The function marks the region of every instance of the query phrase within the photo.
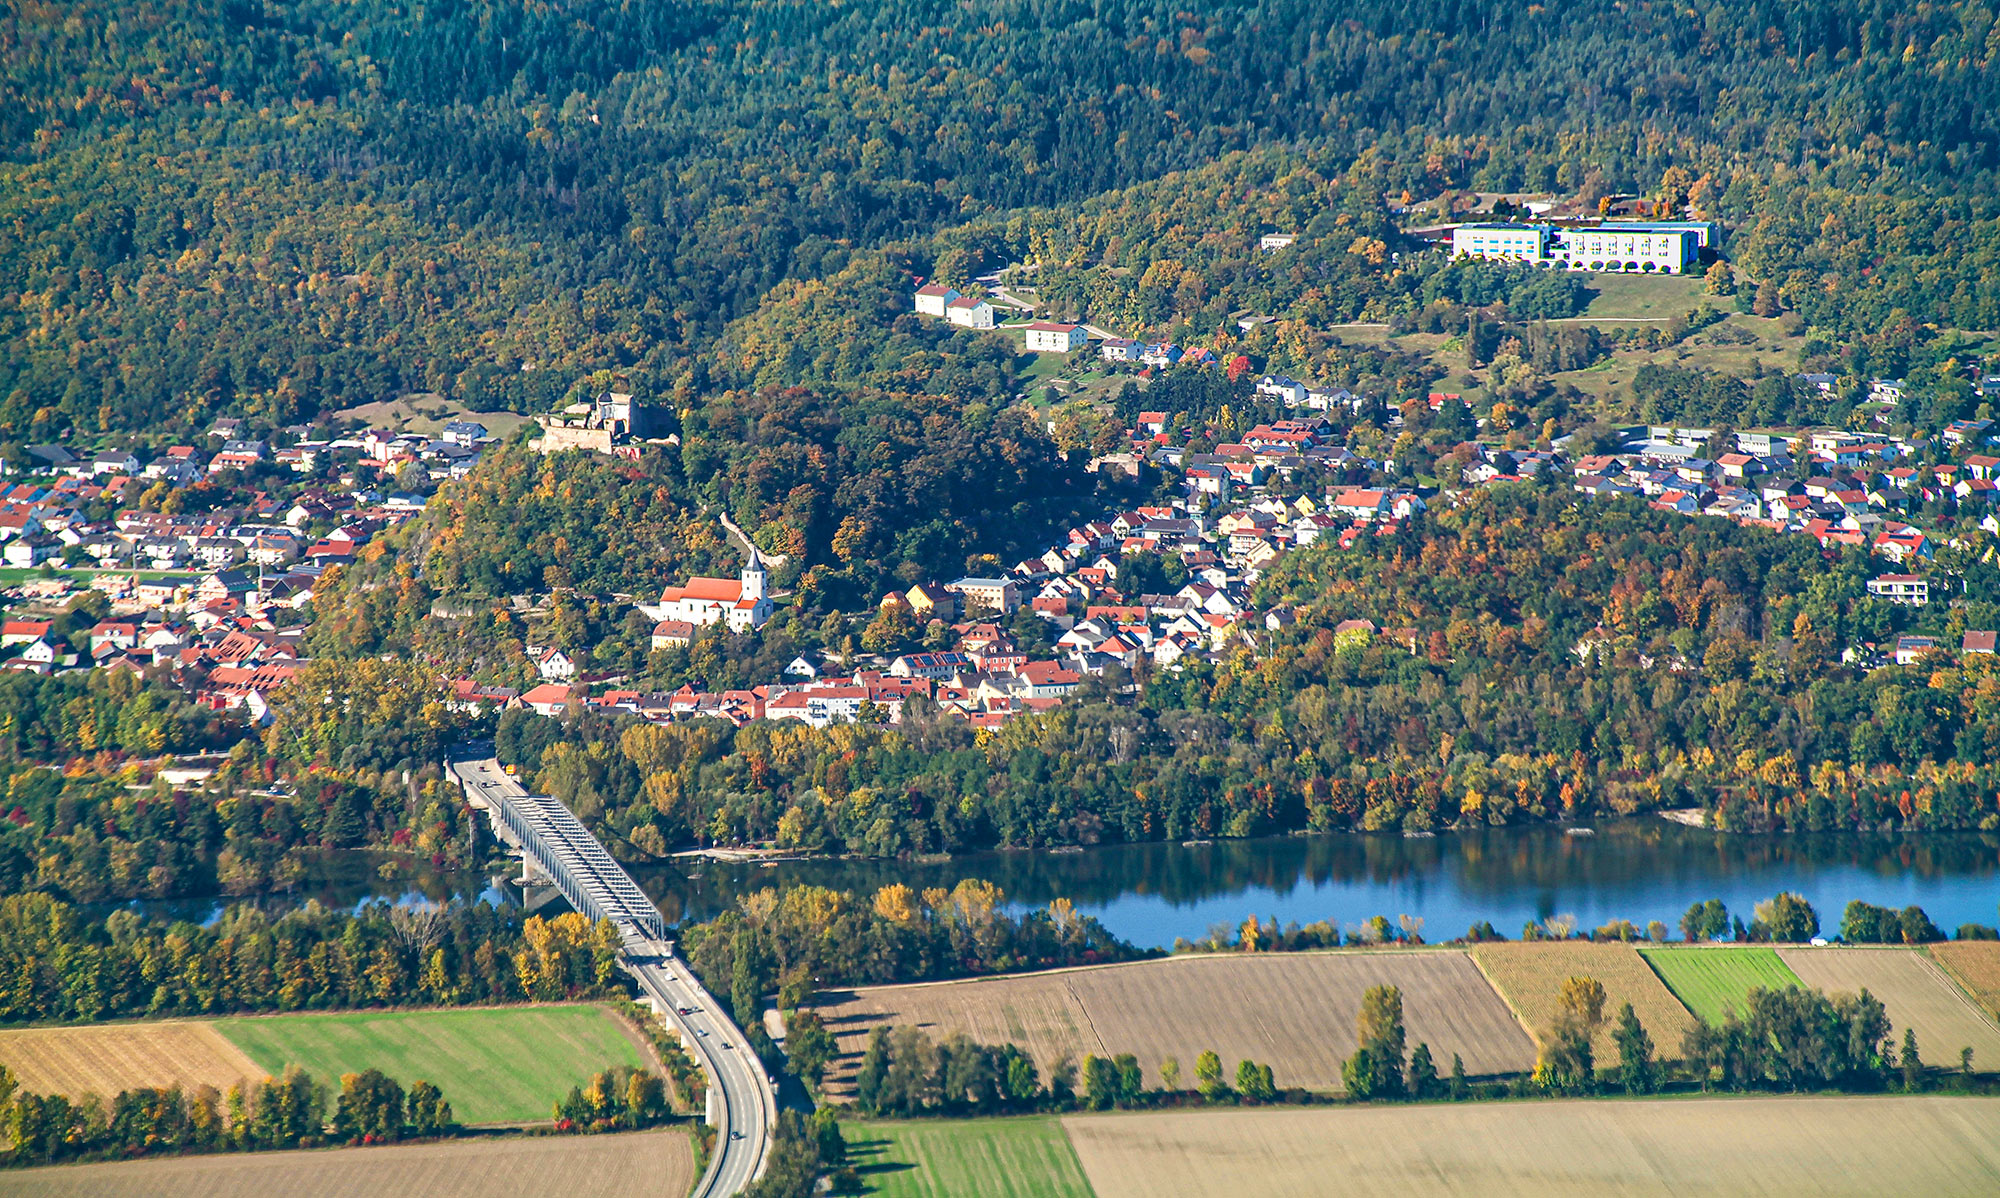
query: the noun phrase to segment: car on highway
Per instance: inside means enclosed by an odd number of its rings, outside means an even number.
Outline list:
[[[732,1130],[731,1135],[731,1140],[740,1140],[744,1139],[744,1133],[740,1130]]]
[[[677,1013],[682,1016],[690,1016],[699,1013],[695,1008],[686,1006],[677,1007]]]

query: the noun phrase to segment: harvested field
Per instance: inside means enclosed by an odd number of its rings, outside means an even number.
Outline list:
[[[1217,1051],[1229,1072],[1243,1058],[1269,1064],[1279,1085],[1325,1090],[1339,1089],[1339,1063],[1355,1049],[1355,1018],[1365,989],[1386,983],[1402,988],[1409,1043],[1426,1042],[1443,1066],[1458,1052],[1471,1075],[1523,1072],[1533,1067],[1534,1047],[1512,1014],[1465,953],[1455,950],[1392,951],[1195,956],[1011,977],[866,989],[821,1007],[845,1054],[858,1054],[871,1027],[886,1023],[924,1027],[938,1038],[958,1030],[983,1043],[1019,1043],[1045,1070],[1061,1056],[1135,1054],[1153,1085],[1162,1059],[1175,1056],[1190,1079],[1195,1059],[1204,1049]],[[856,1064],[852,1055],[842,1062],[842,1082]]]
[[[187,1088],[205,1084],[222,1090],[241,1080],[261,1078],[267,1072],[216,1030],[212,1023],[171,1021],[0,1030],[0,1061],[13,1070],[25,1090],[46,1094],[58,1093],[75,1097],[91,1091],[107,1099],[126,1088],[180,1084]]]
[[[1751,988],[1778,989],[1801,984],[1772,948],[1731,946],[1640,949],[1643,958],[1691,1012],[1712,1023],[1721,1023],[1731,1011],[1740,1012]]]
[[[1049,1117],[933,1122],[844,1123],[849,1159],[868,1184],[869,1192],[885,1198],[1092,1198],[1092,1191],[1059,1120]]]
[[[2000,1028],[1926,957],[1911,948],[1787,948],[1779,951],[1782,959],[1805,984],[1831,994],[1866,989],[1883,1003],[1894,1028],[1894,1041],[1900,1047],[1903,1029],[1914,1029],[1922,1058],[1930,1065],[1957,1068],[1962,1047],[1974,1048],[1974,1069],[2000,1071]]]
[[[2000,941],[1955,941],[1931,945],[1929,949],[1933,959],[1988,1013],[2000,1019]]]
[[[1564,941],[1480,944],[1471,950],[1474,960],[1538,1040],[1553,1024],[1560,987],[1572,976],[1595,977],[1607,990],[1606,1025],[1593,1041],[1597,1061],[1608,1067],[1618,1059],[1611,1037],[1612,1024],[1622,1003],[1630,1002],[1661,1056],[1678,1057],[1683,1034],[1694,1022],[1682,1004],[1630,944]]]
[[[1842,1096],[1493,1103],[1075,1116],[1063,1120],[1098,1198],[1303,1198],[1328,1194],[1439,1198],[1471,1195],[1534,1198],[1673,1195],[1760,1196],[1989,1195],[2000,1191],[2000,1099],[1933,1096]]]
[[[588,1003],[540,1006],[328,1013],[224,1019],[214,1025],[261,1066],[260,1073],[277,1073],[295,1062],[323,1081],[336,1081],[344,1073],[375,1067],[406,1085],[419,1077],[440,1087],[460,1121],[472,1124],[549,1120],[553,1103],[593,1073],[617,1064],[642,1067],[645,1063],[621,1020],[605,1009]]]
[[[437,1198],[556,1194],[566,1198],[619,1198],[686,1193],[694,1180],[691,1146],[684,1130],[669,1130],[586,1137],[502,1138],[405,1146],[199,1157],[64,1166],[7,1172],[4,1187],[11,1198],[149,1198],[167,1193],[182,1198]]]

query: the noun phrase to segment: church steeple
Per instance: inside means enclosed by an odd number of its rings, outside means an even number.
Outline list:
[[[740,576],[742,585],[741,598],[746,601],[757,601],[766,597],[768,577],[766,568],[760,555],[753,544],[748,546],[748,558]]]

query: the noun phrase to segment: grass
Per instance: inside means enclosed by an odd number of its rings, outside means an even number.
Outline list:
[[[850,1162],[856,1165],[871,1194],[900,1198],[1091,1198],[1093,1191],[1062,1126],[1055,1118],[1031,1117],[958,1122],[850,1123],[844,1127]]]
[[[322,1080],[335,1083],[341,1074],[373,1067],[405,1084],[421,1078],[440,1087],[460,1121],[470,1124],[548,1120],[552,1104],[595,1072],[613,1065],[641,1066],[639,1051],[612,1014],[591,1004],[506,1008],[292,1015],[218,1020],[215,1027],[262,1069],[275,1075],[294,1062]]]
[[[1776,989],[1803,984],[1773,949],[1760,947],[1690,947],[1640,950],[1642,956],[1681,1001],[1696,1015],[1711,1023],[1720,1023],[1730,1011],[1740,1011],[1748,992],[1754,988]]]
[[[1699,273],[1678,276],[1637,274],[1633,275],[1604,273],[1586,276],[1587,284],[1595,294],[1583,314],[1588,318],[1611,319],[1651,319],[1664,320],[1693,311],[1705,294],[1705,281]],[[1727,301],[1711,300],[1719,306]]]
[[[1592,977],[1606,987],[1606,1014],[1614,1016],[1622,1003],[1630,1002],[1663,1057],[1678,1057],[1682,1036],[1692,1022],[1682,1004],[1630,944],[1563,941],[1486,943],[1475,946],[1470,954],[1493,985],[1537,1038],[1547,1035],[1555,1020],[1561,988],[1569,977]],[[1618,1059],[1608,1020],[1595,1039],[1598,1062],[1608,1064]]]

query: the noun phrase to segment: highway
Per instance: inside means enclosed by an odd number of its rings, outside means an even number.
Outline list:
[[[552,798],[532,795],[492,757],[449,759],[447,767],[473,805],[488,812],[497,835],[523,854],[531,869],[556,885],[575,909],[594,919],[610,919],[626,943],[620,963],[681,1035],[692,1057],[709,1078],[709,1122],[716,1130],[716,1146],[692,1198],[714,1198],[741,1193],[762,1174],[776,1117],[772,1080],[721,1003],[707,992],[674,951],[656,907],[564,806]]]

